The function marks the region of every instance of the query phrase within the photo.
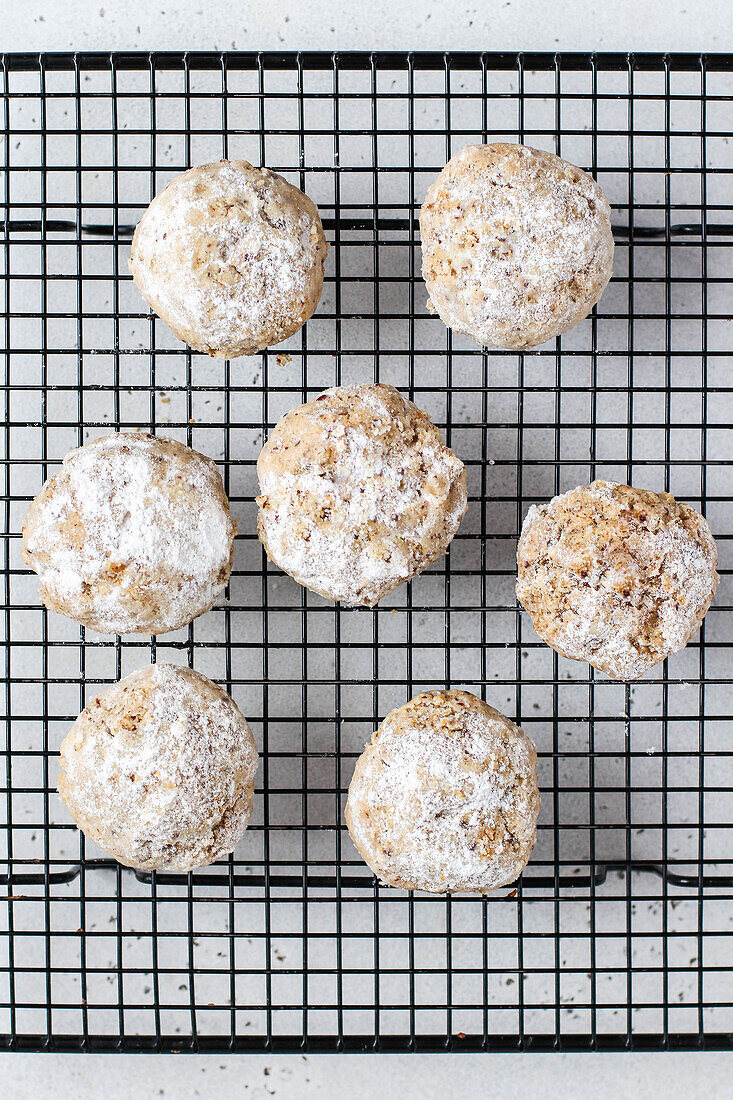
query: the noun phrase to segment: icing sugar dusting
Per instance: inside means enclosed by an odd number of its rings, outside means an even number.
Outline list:
[[[389,714],[359,760],[349,791],[347,818],[353,840],[375,873],[390,884],[435,892],[468,891],[485,892],[514,881],[525,866],[534,845],[539,804],[535,773],[536,752],[529,738],[505,717],[466,692],[427,692]]]
[[[316,206],[300,191],[269,169],[256,169],[245,161],[223,161],[191,169],[174,179],[152,202],[135,230],[130,265],[136,284],[147,301],[180,338],[199,350],[215,356],[252,354],[291,335],[310,317],[319,300],[323,278],[323,263],[327,248]]]
[[[586,661],[617,679],[633,680],[670,654],[684,647],[699,627],[713,599],[718,582],[716,547],[706,521],[693,509],[666,493],[658,494],[610,482],[596,481],[589,487],[582,487],[557,497],[545,505],[531,507],[525,519],[519,543],[517,595],[530,614],[540,636],[565,656]]]
[[[32,505],[24,527],[24,561],[39,573],[44,601],[54,608],[100,631],[118,633],[137,631],[160,633],[180,627],[211,606],[228,581],[234,532],[220,476],[213,461],[176,442],[135,433],[121,433],[96,440],[66,455],[60,472],[50,478]]]
[[[332,389],[281,419],[264,448],[258,464],[261,491],[258,531],[271,559],[303,585],[329,598],[355,604],[372,604],[404,581],[413,577],[445,551],[467,507],[464,464],[446,447],[428,417],[389,386],[365,385]]]
[[[61,797],[84,832],[123,863],[137,867],[185,871],[207,864],[232,850],[248,825],[258,758],[250,728],[231,698],[220,688],[198,673],[168,665],[154,665],[135,673],[92,700],[71,729],[61,748],[62,774],[58,784]]]

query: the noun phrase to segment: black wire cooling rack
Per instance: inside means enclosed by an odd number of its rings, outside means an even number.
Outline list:
[[[274,54],[13,54],[2,57],[2,437],[4,693],[0,818],[0,1030],[3,1050],[256,1051],[731,1048],[733,915],[731,691],[731,292],[733,59],[728,55]],[[282,412],[329,385],[375,379],[392,382],[429,410],[469,469],[470,508],[448,557],[373,610],[347,610],[315,597],[267,565],[255,534],[255,462],[263,438]],[[28,501],[70,448],[118,427],[177,437],[218,460],[240,529],[228,598],[186,630],[151,641],[90,634],[39,606],[36,580],[19,562],[19,533]],[[561,339],[525,354],[483,352],[426,313],[416,216],[428,185],[450,155],[468,142],[503,138],[555,151],[593,172],[611,198],[617,247],[615,276],[593,316]],[[253,724],[262,755],[252,827],[232,858],[187,876],[133,873],[109,860],[74,828],[55,794],[58,745],[78,711],[100,687],[155,659],[187,663],[224,683]],[[522,723],[538,745],[543,803],[536,854],[517,886],[490,897],[432,897],[380,888],[352,847],[342,817],[354,759],[386,711],[427,687],[466,686]],[[700,637],[639,683],[620,685],[542,646],[513,597],[515,540],[527,507],[599,475],[673,492],[705,512],[718,541],[722,581]],[[280,169],[319,204],[331,246],[322,305],[298,337],[260,356],[224,364],[192,353],[149,313],[127,275],[128,238],[149,200],[177,171],[223,154]]]

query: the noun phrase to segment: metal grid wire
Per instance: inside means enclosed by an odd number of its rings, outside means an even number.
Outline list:
[[[731,56],[208,54],[4,56],[2,72],[2,439],[4,692],[0,803],[0,1043],[6,1049],[223,1050],[607,1049],[730,1047],[733,1018],[730,960],[733,916],[731,697],[731,280]],[[447,558],[371,610],[346,610],[309,593],[267,564],[255,534],[255,461],[264,437],[284,411],[331,384],[390,381],[431,413],[469,469],[470,510]],[[219,606],[184,630],[151,641],[92,634],[39,606],[37,581],[19,562],[19,533],[28,502],[70,448],[120,427],[174,436],[218,460],[239,526],[231,585]],[[617,246],[615,277],[591,318],[557,341],[527,353],[483,352],[427,314],[415,217],[428,185],[450,155],[469,141],[516,140],[557,152],[594,173],[611,199]],[[72,825],[55,792],[59,743],[78,712],[99,688],[156,659],[190,664],[225,685],[251,720],[262,755],[252,826],[232,857],[188,876],[133,873],[106,857]],[[466,686],[523,724],[538,745],[543,802],[537,850],[521,882],[488,898],[427,896],[380,888],[352,846],[342,820],[345,792],[357,754],[386,712],[427,687]],[[706,513],[720,548],[721,587],[699,637],[636,685],[617,684],[542,645],[513,597],[515,541],[528,505],[598,476],[671,491]],[[190,352],[144,306],[126,269],[131,231],[149,201],[175,173],[223,154],[279,169],[318,203],[331,244],[323,300],[314,318],[289,342],[258,357],[223,363]]]

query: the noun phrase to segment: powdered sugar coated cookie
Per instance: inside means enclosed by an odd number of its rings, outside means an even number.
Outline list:
[[[268,168],[255,168],[245,160],[221,161],[192,168],[173,179],[148,207],[136,229],[132,243],[130,267],[136,285],[147,302],[176,335],[197,350],[216,357],[231,358],[253,354],[296,333],[314,311],[320,299],[327,246],[317,208],[305,194]]]
[[[100,632],[160,634],[179,628],[210,608],[225,587],[230,574],[235,530],[220,474],[212,460],[174,440],[135,433],[117,433],[94,441],[67,454],[60,470],[49,479],[31,505],[23,527],[22,559],[40,575],[42,600],[47,607]]]
[[[428,416],[391,386],[370,384],[332,389],[286,414],[278,423],[260,454],[258,465],[260,484],[258,534],[271,560],[300,583],[327,598],[353,604],[372,605],[402,583],[414,577],[445,552],[467,507],[465,466],[444,443]]]
[[[517,554],[518,567],[517,596],[530,615],[538,635],[563,656],[586,661],[615,679],[635,680],[672,653],[683,648],[699,628],[715,594],[718,581],[716,546],[705,519],[688,505],[675,500],[674,496],[600,480],[553,498],[548,504],[531,507],[524,521]]]
[[[406,704],[390,712],[358,760],[349,789],[345,816],[352,840],[376,875],[388,885],[437,893],[467,891],[485,893],[514,881],[525,867],[535,842],[539,800],[536,778],[536,750],[522,729],[472,694],[464,691],[447,690],[424,692]]]
[[[449,161],[429,190],[420,214],[423,255],[423,274],[429,294],[429,305],[450,328],[487,346],[517,349],[532,347],[572,328],[590,312],[611,277],[614,251],[609,204],[599,184],[582,170],[554,155],[520,145],[497,143],[466,147]]]
[[[184,872],[210,863],[231,851],[246,830],[250,817],[258,758],[250,727],[229,695],[216,684],[195,671],[166,664],[149,666],[125,678],[93,699],[77,719],[61,746],[61,773],[57,787],[62,800],[85,835],[126,866]]]

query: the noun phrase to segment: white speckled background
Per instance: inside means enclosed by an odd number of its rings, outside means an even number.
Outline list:
[[[723,50],[733,48],[733,30],[729,0],[675,0],[671,3],[610,0],[597,5],[572,0],[553,6],[542,0],[483,3],[405,3],[305,0],[270,0],[251,5],[224,0],[118,4],[67,0],[50,3],[11,4],[3,14],[2,49],[25,51],[80,49],[334,49]],[[586,1097],[647,1096],[720,1098],[730,1096],[730,1055],[390,1056],[226,1057],[27,1055],[0,1055],[0,1094],[4,1100],[42,1096],[51,1089],[63,1100],[81,1096],[186,1098],[194,1096],[373,1097],[387,1089],[403,1098],[511,1095]]]

